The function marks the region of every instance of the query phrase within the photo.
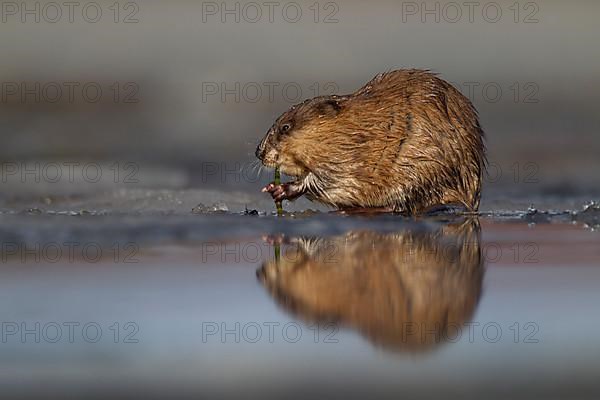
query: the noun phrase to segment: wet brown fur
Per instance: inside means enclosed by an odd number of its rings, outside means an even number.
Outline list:
[[[451,85],[430,72],[421,70],[399,70],[378,75],[355,93],[348,95],[316,97],[294,106],[280,116],[259,145],[257,155],[267,167],[279,166],[282,172],[297,178],[292,184],[299,193],[306,193],[309,198],[340,209],[353,208],[382,208],[409,214],[417,214],[439,205],[460,204],[470,211],[477,211],[480,200],[482,175],[485,167],[485,151],[482,132],[475,109],[469,100]]]

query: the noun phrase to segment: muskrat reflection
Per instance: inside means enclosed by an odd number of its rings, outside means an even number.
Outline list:
[[[458,224],[446,224],[437,229],[406,230],[393,233],[379,233],[371,231],[352,232],[333,238],[297,238],[290,240],[291,246],[284,247],[278,260],[266,262],[257,272],[259,278],[278,302],[294,315],[311,322],[335,322],[358,330],[375,344],[387,348],[413,350],[429,349],[442,342],[456,339],[459,327],[465,329],[463,323],[468,321],[473,314],[480,296],[483,274],[483,265],[480,247],[480,228],[477,220],[469,219]]]

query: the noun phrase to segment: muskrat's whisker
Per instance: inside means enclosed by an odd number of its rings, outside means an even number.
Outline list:
[[[257,177],[260,176],[259,172],[260,165],[257,159],[252,162],[252,172],[253,174],[256,173],[258,174]]]

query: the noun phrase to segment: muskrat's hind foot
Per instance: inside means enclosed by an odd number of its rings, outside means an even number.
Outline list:
[[[277,201],[289,200],[290,201],[294,200],[306,192],[305,191],[300,183],[296,182],[290,182],[277,185],[273,182],[262,188],[261,192],[266,192],[270,193],[274,200]]]

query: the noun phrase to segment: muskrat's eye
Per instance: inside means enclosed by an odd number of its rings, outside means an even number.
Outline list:
[[[291,125],[288,123],[284,124],[283,124],[280,129],[282,133],[285,133],[291,129]]]

